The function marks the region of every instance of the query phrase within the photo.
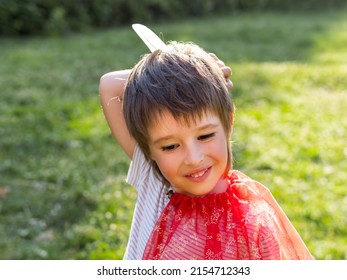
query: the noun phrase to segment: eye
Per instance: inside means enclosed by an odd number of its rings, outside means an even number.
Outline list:
[[[163,146],[162,149],[164,151],[172,151],[180,146],[177,144],[172,144],[174,145]]]
[[[203,140],[201,141],[207,140],[215,136],[215,135],[214,131],[213,133],[205,134],[198,137],[198,140]]]

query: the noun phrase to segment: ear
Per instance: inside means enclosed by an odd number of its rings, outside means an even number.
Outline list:
[[[231,131],[230,129],[232,135],[234,120],[234,112],[232,112],[230,116],[230,125]]]

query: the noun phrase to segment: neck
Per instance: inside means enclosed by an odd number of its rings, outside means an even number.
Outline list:
[[[228,181],[227,177],[223,176],[218,180],[218,181],[216,185],[210,193],[221,193],[226,191],[228,185]]]

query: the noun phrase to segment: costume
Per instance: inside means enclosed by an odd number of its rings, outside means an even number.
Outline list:
[[[155,174],[152,167],[143,154],[138,145],[136,145],[134,151],[132,160],[128,172],[126,181],[137,189],[137,199],[134,211],[130,232],[127,248],[123,259],[128,260],[141,260],[145,246],[156,222],[169,200],[166,194],[170,188],[164,185],[161,181]]]
[[[210,194],[200,197],[192,197],[178,193],[172,194],[169,202],[156,224],[145,248],[143,259],[207,259],[211,260],[230,259],[312,259],[311,255],[298,234],[267,188],[238,171],[233,170],[228,174],[228,187],[225,192]]]

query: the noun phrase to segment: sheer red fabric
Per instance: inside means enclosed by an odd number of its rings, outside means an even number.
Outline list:
[[[253,260],[268,259],[312,259],[311,255],[295,229],[277,203],[268,189],[261,184],[251,179],[242,173],[234,170],[230,172],[228,176],[229,186],[225,192],[216,194],[208,194],[202,197],[191,197],[177,193],[172,194],[170,201],[164,210],[156,224],[145,248],[143,259],[168,260],[178,259],[183,260],[191,260],[195,259],[202,260],[243,259]]]

